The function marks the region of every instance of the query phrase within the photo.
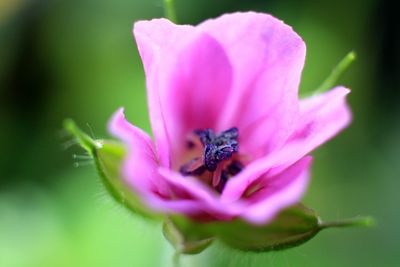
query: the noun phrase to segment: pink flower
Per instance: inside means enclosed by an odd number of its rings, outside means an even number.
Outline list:
[[[291,28],[272,16],[259,13],[248,12],[230,14],[206,21],[196,26],[176,25],[165,19],[137,22],[134,26],[134,33],[145,69],[150,117],[154,138],[154,143],[149,135],[127,121],[121,108],[113,117],[109,126],[110,131],[127,145],[128,152],[123,164],[122,175],[131,188],[150,209],[164,213],[178,213],[199,220],[229,220],[240,217],[254,224],[268,223],[281,210],[300,201],[307,187],[311,160],[310,152],[349,124],[351,115],[345,101],[349,90],[339,86],[325,93],[302,100],[298,99],[298,89],[306,51],[304,42]]]

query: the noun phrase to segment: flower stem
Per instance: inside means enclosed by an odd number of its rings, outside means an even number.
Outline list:
[[[351,51],[340,61],[332,71],[330,74],[323,82],[315,91],[315,93],[321,93],[326,91],[334,86],[336,82],[339,78],[344,72],[346,70],[347,70],[351,63],[356,59],[356,55],[354,51]]]
[[[375,225],[375,220],[371,217],[355,217],[357,218],[343,219],[345,220],[326,222],[321,222],[319,226],[321,230],[322,229],[328,228],[349,227],[370,227]]]
[[[176,267],[180,267],[180,256],[181,256],[180,252],[176,251],[173,256],[173,266]]]
[[[164,4],[164,10],[166,19],[167,18],[171,21],[177,23],[176,13],[175,11],[174,4],[174,0],[163,0]]]

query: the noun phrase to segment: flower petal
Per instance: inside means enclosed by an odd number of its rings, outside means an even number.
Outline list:
[[[168,169],[159,168],[153,145],[151,139],[145,132],[129,123],[125,118],[121,107],[113,116],[109,124],[109,129],[111,133],[126,143],[128,147],[127,155],[123,163],[122,174],[127,183],[135,193],[140,195],[142,201],[151,209],[157,212],[166,213],[182,213],[191,216],[198,216],[207,213],[211,217],[222,219],[228,219],[232,217],[227,211],[234,209],[233,206],[228,209],[220,205],[215,194],[208,188],[196,180],[192,180]],[[176,195],[180,191],[184,191],[192,197],[189,199],[181,198],[175,199]]]
[[[180,151],[188,133],[200,128],[214,128],[217,120],[222,111],[231,87],[232,69],[221,45],[212,37],[194,28],[175,25],[165,20],[154,20],[150,21],[137,23],[134,31],[145,67],[150,108],[152,125],[164,125],[159,127],[152,127],[157,141],[157,147],[172,147],[173,151]],[[172,158],[180,157],[175,153]],[[169,167],[168,163],[162,165]],[[178,36],[183,38],[177,40]]]
[[[199,213],[198,209],[198,205],[197,201],[180,199],[178,200],[167,200],[153,196],[148,195],[143,197],[144,202],[146,203],[148,207],[154,211],[164,214],[166,213],[173,214],[184,214],[188,216],[198,216]]]
[[[172,200],[171,191],[172,190],[164,180],[158,173],[158,164],[151,138],[144,132],[140,129],[132,125],[125,119],[122,107],[113,116],[109,124],[109,129],[111,133],[125,142],[128,146],[127,156],[124,161],[122,171],[123,177],[135,193],[140,195],[142,201],[151,209],[157,212],[166,213],[183,213],[189,215],[197,215],[198,202],[193,200],[184,199],[176,200]]]
[[[298,87],[305,57],[305,45],[301,38],[288,26],[281,21],[269,15],[251,12],[228,14],[213,20],[208,20],[198,26],[211,35],[221,43],[233,67],[234,77],[232,93],[228,102],[225,106],[224,114],[221,118],[219,131],[234,126],[239,128],[241,135],[241,151],[256,156],[261,156],[281,146],[292,131],[298,109]]]
[[[232,74],[232,69],[223,49],[217,41],[208,35],[200,33],[178,56],[175,68],[171,74],[173,79],[166,99],[165,108],[169,110],[171,115],[167,124],[168,130],[176,141],[175,143],[183,145],[188,133],[190,133],[197,129],[215,128],[217,121],[228,98],[231,86]]]
[[[244,207],[244,203],[239,202],[233,203],[229,206],[225,205],[219,201],[219,196],[211,190],[211,188],[207,186],[195,178],[194,177],[186,176],[185,177],[178,173],[164,168],[160,168],[159,172],[165,179],[168,183],[179,188],[183,190],[193,197],[197,204],[195,208],[199,213],[206,213],[210,215],[215,219],[223,220],[227,220],[231,219],[242,211]]]
[[[134,24],[134,34],[143,63],[146,75],[146,82],[150,119],[152,129],[155,139],[158,154],[161,165],[168,167],[170,164],[170,152],[171,142],[167,131],[166,120],[162,105],[162,95],[169,89],[167,83],[170,73],[169,69],[175,66],[176,58],[182,46],[186,43],[187,37],[191,36],[192,26],[178,26],[165,19],[155,19],[150,21],[139,21]]]
[[[129,123],[125,118],[122,107],[113,116],[109,124],[109,129],[111,133],[125,142],[128,146],[127,156],[124,161],[122,173],[127,182],[134,188],[134,190],[140,193],[146,193],[150,191],[159,190],[165,191],[167,189],[160,187],[163,185],[158,182],[159,178],[157,172],[158,165],[156,156],[151,138],[145,132]]]
[[[247,207],[244,213],[240,216],[253,224],[264,224],[272,220],[279,211],[292,205],[298,203],[301,199],[307,187],[309,179],[309,175],[308,170],[311,163],[311,157],[305,157],[282,172],[274,177],[268,177],[269,183],[267,180],[265,187],[254,194],[249,200],[250,202],[257,198],[257,202]]]
[[[276,164],[281,165],[290,165],[333,137],[339,132],[348,126],[351,121],[351,113],[346,101],[346,97],[350,90],[344,87],[340,86],[327,92],[301,100],[300,105],[300,117],[295,130],[290,137],[281,152],[280,161]]]
[[[270,154],[251,163],[240,173],[233,179],[229,180],[222,194],[221,199],[228,203],[239,199],[250,184],[260,176],[274,168],[276,172],[290,166],[309,153],[318,146],[331,138],[348,125],[351,119],[350,111],[346,103],[345,97],[350,91],[343,87],[338,87],[328,92],[301,101],[301,111],[300,118],[295,130],[290,137],[287,142],[281,149]]]

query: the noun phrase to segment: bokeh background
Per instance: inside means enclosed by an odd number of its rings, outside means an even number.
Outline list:
[[[113,202],[103,188],[90,161],[72,158],[73,154],[84,154],[61,129],[63,118],[72,117],[86,130],[98,138],[108,138],[106,124],[111,114],[120,106],[125,106],[127,117],[135,124],[149,131],[143,70],[131,32],[133,21],[163,16],[162,0],[0,0],[0,267],[94,266],[168,266],[172,251],[161,235],[160,225],[133,216]],[[400,255],[400,176],[400,167],[399,30],[394,2],[374,0],[326,1],[291,0],[285,1],[175,0],[179,22],[193,24],[229,11],[253,10],[271,13],[291,25],[305,40],[308,50],[301,88],[303,94],[317,87],[339,60],[349,51],[355,50],[359,58],[339,82],[353,89],[349,98],[354,114],[354,123],[339,136],[315,152],[312,183],[303,202],[316,209],[325,220],[362,215],[373,215],[378,223],[375,228],[331,230],[323,232],[305,245],[286,251],[266,254],[236,253],[233,258],[219,242],[197,257],[207,258],[211,266],[221,266],[225,261],[230,266],[352,266],[398,266]]]

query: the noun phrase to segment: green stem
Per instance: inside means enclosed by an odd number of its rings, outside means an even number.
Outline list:
[[[321,222],[319,226],[320,226],[320,229],[330,228],[347,227],[360,227],[358,226],[366,227],[370,227],[376,224],[372,217],[355,217],[357,218],[346,219],[338,221],[325,222]]]
[[[176,251],[173,256],[173,266],[176,267],[180,267],[180,256],[181,256],[180,252]]]
[[[334,86],[336,82],[339,78],[344,72],[346,70],[347,70],[351,63],[356,59],[356,55],[354,51],[351,51],[340,61],[332,71],[330,74],[323,82],[315,91],[315,93],[321,93],[326,91]]]
[[[174,4],[174,0],[163,0],[164,4],[164,10],[166,18],[167,18],[171,21],[175,23],[177,23],[176,13],[175,11]]]

